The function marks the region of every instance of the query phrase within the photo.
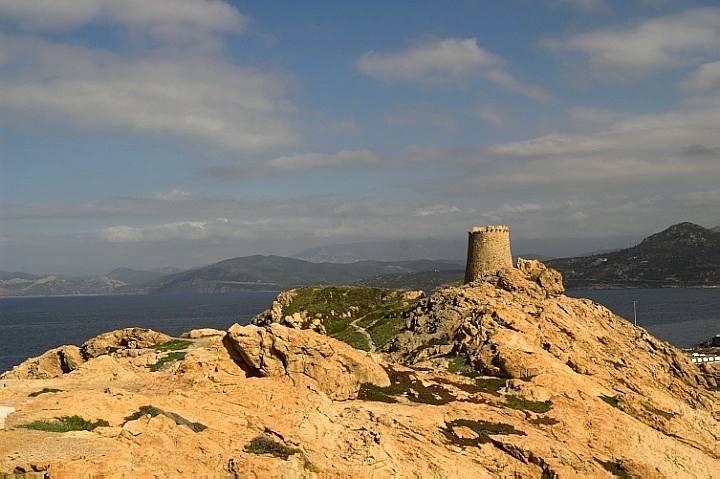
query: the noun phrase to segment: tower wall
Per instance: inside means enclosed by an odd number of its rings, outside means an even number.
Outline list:
[[[485,276],[494,274],[507,267],[512,267],[512,259],[508,226],[501,225],[497,226],[492,225],[481,227],[473,227],[469,232],[468,251],[465,276],[465,283],[475,281]]]

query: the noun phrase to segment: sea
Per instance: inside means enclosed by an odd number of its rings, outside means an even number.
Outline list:
[[[157,295],[122,295],[0,298],[0,372],[6,371],[30,357],[41,355],[46,351],[64,345],[82,345],[85,341],[105,332],[131,327],[147,328],[173,336],[198,328],[211,328],[226,330],[235,323],[246,325],[257,314],[270,307],[279,292],[245,292],[241,293],[206,294],[200,293]]]
[[[206,327],[225,330],[235,323],[248,324],[252,317],[270,307],[278,292],[244,292],[246,293],[103,296],[89,296],[0,298],[0,372],[8,370],[28,358],[40,355],[46,351],[64,345],[79,345],[104,332],[130,327],[148,328],[174,336],[193,329]],[[567,292],[568,296],[590,299],[605,306],[618,315],[644,328],[651,334],[679,348],[692,347],[720,333],[720,289],[674,289],[659,289],[572,290]]]

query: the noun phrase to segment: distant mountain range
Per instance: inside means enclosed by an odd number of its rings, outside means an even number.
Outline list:
[[[573,289],[637,288],[660,287],[720,287],[720,227],[709,229],[687,222],[674,225],[659,233],[649,236],[636,246],[613,252],[579,257],[549,260],[545,263],[562,273],[566,287]]]
[[[114,269],[109,275],[86,277],[40,276],[0,271],[0,296],[41,296],[91,294],[141,294],[281,290],[310,285],[359,284],[391,288],[432,290],[463,281],[465,259],[439,259],[439,255],[457,250],[459,242],[436,240],[413,240],[335,245],[307,250],[291,258],[276,256],[252,256],[229,259],[212,265],[185,271],[141,271],[124,268]],[[561,259],[549,259],[530,255],[521,256],[539,259],[562,273],[566,287],[571,289],[687,286],[720,286],[720,226],[709,229],[690,223],[681,223],[646,238],[636,246],[622,250]],[[386,257],[397,255],[402,259],[352,261],[368,255]],[[424,253],[429,259],[416,259]],[[319,261],[332,258],[336,261]]]
[[[309,249],[291,256],[294,258],[316,263],[349,263],[368,260],[389,262],[404,261],[410,261],[422,259],[437,260],[445,259],[456,260],[465,260],[467,244],[467,238],[457,239],[424,239],[402,240],[387,240],[327,245]]]
[[[401,275],[426,271],[461,271],[464,267],[464,261],[454,260],[425,260],[385,262],[377,261],[361,261],[350,263],[315,263],[294,258],[257,255],[226,260],[206,267],[195,269],[164,277],[146,284],[139,288],[124,288],[126,292],[132,290],[148,293],[211,292],[222,292],[264,290],[284,290],[303,286],[322,285],[353,284],[365,279],[390,275]]]

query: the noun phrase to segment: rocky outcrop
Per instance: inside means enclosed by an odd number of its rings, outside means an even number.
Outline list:
[[[48,351],[39,357],[31,358],[16,366],[11,370],[0,375],[0,378],[11,379],[44,379],[57,377],[75,370],[88,360],[115,350],[137,350],[155,345],[172,339],[168,335],[147,329],[137,328],[128,328],[102,334],[85,342],[81,347],[70,345],[63,346]]]
[[[361,383],[370,383],[382,387],[389,386],[390,382],[385,371],[369,354],[356,350],[344,343],[309,330],[295,330],[273,322],[267,329],[251,325],[243,327],[236,324],[229,329],[227,339],[242,359],[242,366],[250,376],[269,377],[288,377],[295,385],[308,384],[328,395],[333,400],[355,399]]]
[[[720,467],[717,390],[712,382],[680,352],[591,301],[564,297],[558,274],[536,262],[522,262],[482,281],[445,289],[409,306],[402,316],[392,316],[402,329],[375,354],[354,350],[346,344],[313,331],[270,321],[267,325],[232,326],[227,333],[200,330],[190,333],[182,351],[161,351],[152,340],[127,332],[97,339],[87,348],[66,348],[64,363],[55,349],[43,360],[57,369],[69,368],[74,353],[88,352],[87,360],[67,374],[11,376],[0,377],[0,405],[14,408],[0,436],[0,462],[0,476],[23,477],[153,477],[446,477],[450,478],[543,477],[592,477],[715,478]],[[96,426],[92,431],[44,432],[23,427],[36,421],[53,423],[76,416]],[[354,322],[354,327],[378,328],[379,318]]]
[[[152,347],[154,345],[168,341],[172,338],[165,334],[142,328],[128,328],[120,330],[114,331],[102,334],[94,338],[89,340],[82,345],[82,351],[85,358],[93,358],[106,353],[114,349],[128,349],[132,350]]]
[[[13,379],[22,379],[29,378],[46,379],[60,376],[78,368],[85,360],[80,350],[77,346],[67,345],[50,350],[38,357],[29,359],[16,366],[11,370],[0,375],[0,378]]]

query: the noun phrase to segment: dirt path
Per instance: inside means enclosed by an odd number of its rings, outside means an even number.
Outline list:
[[[376,350],[373,340],[369,333],[363,328],[358,325],[358,322],[367,316],[361,316],[348,324],[353,327],[366,338],[369,346],[369,352],[375,352]]]

